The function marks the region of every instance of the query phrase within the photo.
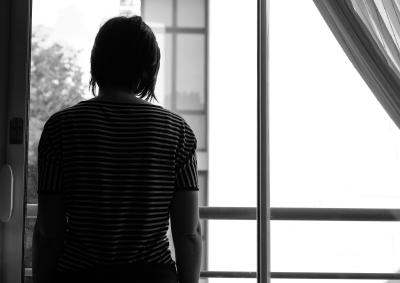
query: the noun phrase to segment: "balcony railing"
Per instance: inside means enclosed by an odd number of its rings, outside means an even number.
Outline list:
[[[271,220],[285,220],[314,221],[400,221],[400,209],[376,209],[354,208],[292,208],[276,207],[270,209],[271,216]],[[256,207],[200,207],[200,218],[211,220],[256,220]],[[37,204],[27,204],[27,218],[36,218],[37,212]]]
[[[270,209],[271,220],[312,221],[400,221],[400,209],[376,209],[354,208],[290,208],[276,207]],[[345,279],[368,280],[400,280],[400,273],[332,273],[310,272],[271,272],[271,278],[278,279]],[[210,220],[256,220],[256,207],[200,207],[200,218]],[[256,278],[256,272],[217,271],[201,271],[201,278]],[[36,218],[37,210],[37,204],[27,204],[27,218]],[[25,268],[25,276],[31,276],[32,272],[31,268]]]

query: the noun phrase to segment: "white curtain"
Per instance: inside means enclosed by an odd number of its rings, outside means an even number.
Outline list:
[[[373,92],[375,96],[398,127],[400,130],[400,0],[313,0],[328,25],[350,60]]]
[[[359,16],[368,29],[375,41],[385,56],[389,65],[393,68],[398,75],[400,75],[400,8],[400,0],[351,0],[353,6]]]

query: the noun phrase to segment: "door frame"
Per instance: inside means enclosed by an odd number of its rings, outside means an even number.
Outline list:
[[[31,0],[2,0],[0,6],[1,15],[0,42],[0,108],[2,115],[0,129],[3,138],[0,142],[0,157],[1,165],[8,164],[12,167],[14,179],[13,206],[10,221],[0,223],[0,283],[22,283],[24,279],[24,233],[25,211],[25,180],[27,155],[29,108],[29,98],[30,46],[31,24]],[[9,125],[12,118],[22,118],[22,143],[10,144],[9,139]]]

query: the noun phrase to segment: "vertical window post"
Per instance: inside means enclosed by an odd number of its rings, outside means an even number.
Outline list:
[[[258,133],[257,144],[257,157],[258,161],[257,168],[257,283],[270,283],[270,206],[269,187],[270,183],[269,176],[269,112],[268,89],[268,39],[269,31],[268,20],[269,0],[258,0],[257,13],[257,129]]]
[[[25,181],[28,131],[29,91],[30,49],[31,11],[31,1],[21,0],[13,0],[11,1],[1,1],[0,10],[1,24],[6,24],[0,28],[2,42],[0,46],[0,63],[4,63],[0,70],[1,79],[0,83],[4,83],[0,95],[0,103],[4,103],[0,107],[2,119],[6,118],[6,123],[1,126],[1,135],[4,139],[0,145],[5,153],[0,156],[5,162],[11,166],[13,175],[12,195],[13,199],[13,205],[10,220],[1,223],[0,246],[1,255],[0,270],[0,283],[23,283],[23,257],[24,209]]]

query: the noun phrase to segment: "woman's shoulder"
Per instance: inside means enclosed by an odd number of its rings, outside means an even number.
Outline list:
[[[77,115],[82,114],[89,115],[89,113],[94,113],[101,109],[116,113],[117,116],[123,110],[142,110],[139,112],[143,113],[144,112],[151,113],[171,122],[177,126],[184,128],[188,126],[186,120],[179,114],[159,104],[154,104],[150,102],[138,103],[133,103],[119,102],[100,100],[88,99],[90,100],[83,100],[73,105],[60,110],[50,116],[51,117],[47,120],[57,124],[57,121],[64,120]]]

